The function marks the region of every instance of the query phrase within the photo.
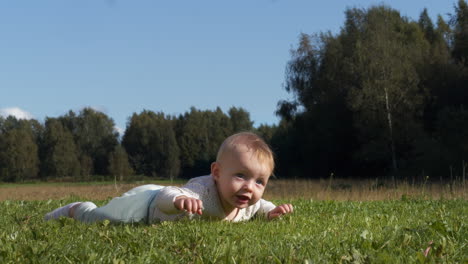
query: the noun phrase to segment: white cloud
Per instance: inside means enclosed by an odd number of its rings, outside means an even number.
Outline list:
[[[125,130],[117,126],[114,126],[114,131],[118,132],[120,137],[122,137],[125,131]]]
[[[0,109],[0,116],[2,116],[6,118],[11,115],[12,116],[16,117],[18,119],[32,119],[33,117],[33,115],[28,112],[17,107],[12,107],[10,108],[4,108]]]

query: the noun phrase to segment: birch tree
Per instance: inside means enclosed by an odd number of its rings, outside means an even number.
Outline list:
[[[361,159],[379,163],[385,160],[389,160],[391,169],[396,172],[399,166],[398,161],[410,149],[421,128],[419,122],[425,102],[423,87],[420,87],[417,66],[422,62],[428,51],[428,45],[423,33],[417,25],[400,16],[399,12],[383,6],[369,9],[363,22],[359,25],[361,36],[357,40],[355,52],[353,56],[355,74],[359,75],[360,82],[352,88],[349,98],[349,104],[354,113],[355,125],[360,134],[362,144],[359,154]]]

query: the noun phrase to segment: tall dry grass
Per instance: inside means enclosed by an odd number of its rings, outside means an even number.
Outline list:
[[[359,201],[388,200],[400,199],[404,197],[409,198],[439,199],[443,198],[448,199],[455,199],[459,198],[464,199],[468,198],[466,187],[462,182],[442,183],[438,183],[426,182],[414,184],[404,181],[399,182],[376,180],[355,180],[337,179],[329,178],[331,179],[309,180],[302,179],[292,180],[271,180],[264,196],[267,199],[296,199],[301,198],[319,200]]]
[[[457,199],[455,198],[467,199],[467,192],[466,187],[462,182],[444,183],[432,183],[428,182],[417,184],[412,184],[404,181],[396,183],[389,181],[365,180],[355,180],[333,179],[311,180],[298,179],[280,180],[273,179],[269,181],[264,197],[269,200],[274,199],[293,199],[336,200],[344,201],[348,200],[359,201],[401,199],[402,197],[413,198],[436,199],[444,198],[447,199]],[[22,186],[18,185],[11,186],[5,185],[0,185],[0,201],[9,200],[33,200],[66,199],[72,197],[79,197],[83,199],[94,200],[103,200],[118,196],[130,189],[141,184],[135,183],[130,184],[118,183],[103,185],[85,185],[67,184],[53,185],[43,184]]]
[[[130,189],[139,185],[140,184],[109,184],[89,185],[63,184],[46,185],[48,184],[26,185],[23,186],[19,185],[10,186],[6,185],[0,186],[0,201],[9,200],[33,200],[66,199],[72,197],[79,197],[85,200],[102,200],[118,196]]]

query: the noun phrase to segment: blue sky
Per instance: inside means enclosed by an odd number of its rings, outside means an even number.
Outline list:
[[[383,1],[361,0],[331,0],[327,1],[297,0],[239,0],[233,1],[211,0],[186,1],[126,0],[13,0],[0,2],[0,115],[14,115],[20,118],[33,118],[43,122],[46,117],[57,117],[65,114],[70,110],[77,112],[84,107],[91,107],[104,113],[114,120],[118,129],[123,130],[129,117],[144,110],[161,111],[167,114],[177,115],[188,111],[191,106],[201,109],[215,109],[218,105],[225,113],[231,106],[242,107],[250,112],[254,125],[278,123],[278,119],[274,114],[278,100],[291,98],[283,88],[286,64],[290,57],[289,50],[296,45],[300,32],[310,34],[325,31],[338,33],[344,21],[344,12],[347,7],[358,7],[363,8],[382,3],[399,10],[401,14],[416,20],[425,6],[434,21],[439,13],[447,20],[458,0],[391,0]]]

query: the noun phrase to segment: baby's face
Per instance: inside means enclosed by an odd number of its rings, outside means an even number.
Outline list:
[[[256,203],[262,196],[271,173],[271,168],[264,162],[260,162],[253,152],[244,145],[238,145],[235,150],[231,150],[223,154],[219,161],[212,164],[212,175],[216,182],[219,196],[225,213],[229,213],[236,208],[245,208]]]

